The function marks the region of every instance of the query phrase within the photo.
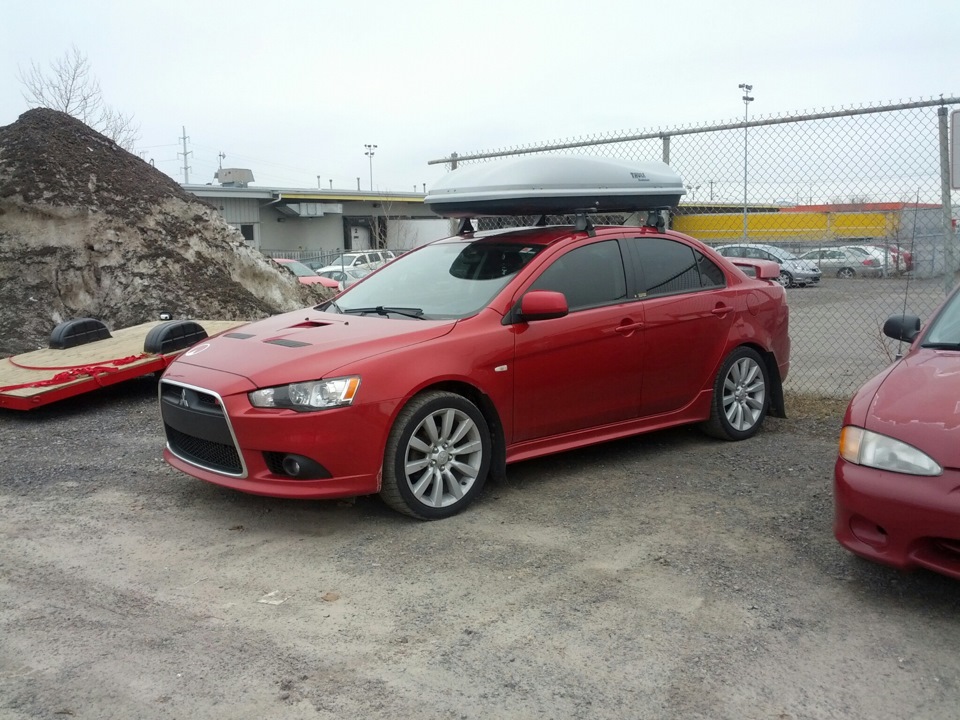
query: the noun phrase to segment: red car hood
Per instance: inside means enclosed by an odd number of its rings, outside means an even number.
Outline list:
[[[262,387],[332,376],[340,368],[363,359],[436,338],[449,333],[457,321],[425,321],[325,313],[306,308],[242,326],[198,344],[177,358],[170,369],[184,377],[185,365],[219,370],[246,377],[258,387]]]
[[[865,423],[867,429],[899,439],[925,452],[945,467],[960,468],[960,353],[919,348],[890,370],[880,385],[870,404]]]

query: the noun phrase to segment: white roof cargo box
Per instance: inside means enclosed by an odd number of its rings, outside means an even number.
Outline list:
[[[441,178],[425,197],[424,203],[440,216],[459,218],[492,215],[572,214],[586,212],[629,212],[674,207],[685,193],[681,178],[667,165],[658,161],[638,162],[582,156],[561,156],[539,155],[514,158],[460,168]]]

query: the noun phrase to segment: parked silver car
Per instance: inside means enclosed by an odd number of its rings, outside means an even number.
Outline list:
[[[867,252],[848,247],[834,247],[812,250],[799,256],[801,260],[807,260],[818,266],[822,272],[833,274],[840,278],[869,277],[882,277],[884,273],[882,265],[877,259]]]
[[[781,270],[778,281],[783,287],[804,286],[815,285],[819,283],[822,275],[820,268],[808,260],[802,260],[790,252],[776,246],[764,244],[745,243],[718,246],[714,249],[725,257],[736,257],[761,259],[779,263]]]

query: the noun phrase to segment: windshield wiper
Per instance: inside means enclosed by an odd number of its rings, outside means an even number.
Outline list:
[[[391,306],[376,306],[374,307],[350,308],[343,310],[344,313],[351,314],[376,314],[384,316],[388,316],[391,314],[395,314],[418,319],[423,319],[423,310],[419,308],[389,307]]]
[[[960,342],[955,343],[941,342],[922,343],[921,348],[931,349],[960,350]]]

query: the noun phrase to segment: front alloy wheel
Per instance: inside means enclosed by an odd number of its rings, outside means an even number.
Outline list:
[[[793,279],[789,272],[782,269],[776,280],[776,282],[785,288],[791,287],[793,283]]]
[[[758,353],[749,347],[741,347],[728,354],[716,378],[710,419],[704,425],[705,431],[712,436],[729,440],[742,440],[753,436],[760,428],[767,412],[769,401],[767,389],[769,385],[766,366]]]
[[[478,408],[464,397],[448,392],[431,392],[414,398],[400,413],[389,437],[385,452],[381,496],[386,504],[403,513],[422,519],[438,519],[453,515],[464,509],[480,491],[488,473],[491,451],[491,442],[487,423]]]

